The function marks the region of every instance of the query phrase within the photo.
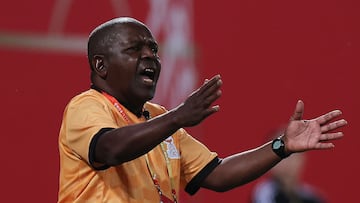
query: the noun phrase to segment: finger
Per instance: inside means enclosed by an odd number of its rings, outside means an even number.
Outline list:
[[[214,90],[212,89],[218,89],[221,85],[222,83],[220,75],[215,75],[214,77],[209,80],[207,79],[206,78],[204,84],[202,85],[198,91],[199,94],[204,94],[204,92],[209,91],[209,92],[213,92]],[[207,96],[206,94],[205,96]]]
[[[299,100],[296,105],[294,112],[290,119],[291,120],[301,120],[303,115],[304,109],[304,103],[300,100]]]
[[[217,92],[207,95],[206,96],[203,103],[205,106],[209,106],[222,95],[222,91],[220,90],[215,91]]]
[[[323,115],[316,118],[315,120],[321,125],[322,125],[328,122],[336,117],[340,116],[343,113],[339,110],[336,110],[329,112]]]
[[[328,131],[330,131],[341,127],[347,125],[347,121],[343,119],[336,121],[330,123],[326,125],[321,126],[321,132],[324,133]]]
[[[205,113],[205,117],[207,117],[214,113],[218,112],[220,109],[219,105],[216,105],[212,107],[207,109]]]
[[[316,144],[315,149],[328,149],[336,147],[335,146],[333,143],[324,143],[326,142],[322,143],[324,142],[320,142]]]
[[[337,132],[335,133],[331,133],[321,134],[320,138],[319,136],[319,141],[324,142],[322,141],[327,141],[339,139],[343,137],[345,135],[341,132]]]
[[[207,84],[209,86],[213,85],[221,78],[219,74],[214,76],[210,79],[206,79],[204,80],[204,84]]]

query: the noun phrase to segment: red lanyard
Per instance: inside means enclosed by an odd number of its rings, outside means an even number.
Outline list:
[[[157,179],[156,174],[150,166],[150,164],[147,153],[146,155],[145,153],[145,159],[148,170],[152,178],[154,184],[160,196],[160,199],[161,203],[177,203],[177,199],[175,187],[174,178],[172,174],[172,169],[169,157],[168,156],[163,143],[160,144],[160,145],[165,158],[166,163],[167,167],[167,171],[169,176],[171,188],[171,190],[174,201],[172,201],[165,196],[164,196],[162,191],[160,187],[159,181]],[[123,119],[129,124],[131,123],[122,106],[114,97],[110,95],[105,92],[101,92],[114,106],[119,112]]]

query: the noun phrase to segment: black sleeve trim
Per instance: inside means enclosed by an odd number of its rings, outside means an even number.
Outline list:
[[[206,177],[221,163],[222,159],[220,159],[217,157],[216,157],[206,165],[193,179],[189,182],[185,188],[185,190],[188,194],[193,195],[200,189],[201,185],[201,184]]]
[[[90,143],[89,150],[89,154],[88,156],[90,165],[96,170],[104,170],[110,167],[111,166],[106,165],[106,164],[98,166],[96,166],[95,157],[95,148],[98,140],[104,133],[113,129],[115,128],[102,128],[94,135]]]

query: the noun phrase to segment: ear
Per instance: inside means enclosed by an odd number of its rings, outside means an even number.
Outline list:
[[[92,63],[93,71],[102,78],[106,78],[107,74],[107,68],[105,67],[104,60],[104,56],[102,55],[94,55],[92,61]]]

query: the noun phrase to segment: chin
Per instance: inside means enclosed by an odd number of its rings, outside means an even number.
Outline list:
[[[138,98],[143,98],[140,100],[146,101],[144,102],[152,100],[154,98],[154,94],[150,94],[146,95],[143,95]]]
[[[153,95],[149,97],[148,97],[147,101],[149,101],[153,99],[154,97],[154,95]]]

